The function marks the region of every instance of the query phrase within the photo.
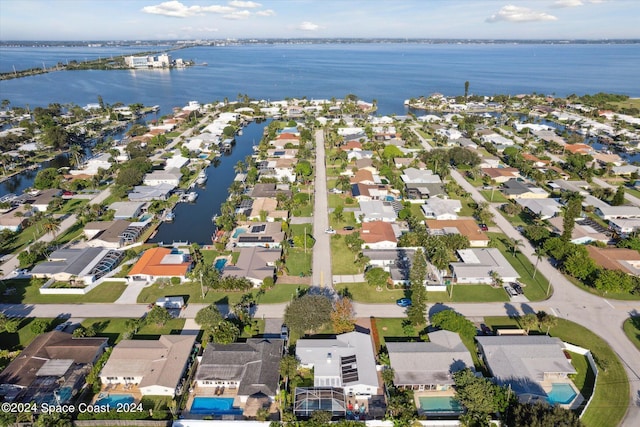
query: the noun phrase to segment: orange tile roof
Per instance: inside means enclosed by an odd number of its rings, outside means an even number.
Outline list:
[[[593,151],[593,149],[590,145],[583,144],[577,143],[579,144],[566,144],[564,147],[565,151],[568,151],[572,153],[577,154],[575,153],[585,154],[589,153]]]
[[[362,149],[362,145],[360,142],[351,140],[353,141],[350,141],[346,144],[341,147],[342,150],[344,151],[348,151],[354,149]]]
[[[544,160],[540,159],[534,155],[533,155],[529,153],[523,153],[522,156],[524,160],[535,162],[540,162],[545,164],[549,164],[550,163],[548,160]]]
[[[481,230],[475,220],[471,219],[458,219],[456,220],[425,220],[425,223],[428,229],[433,230],[442,230],[446,228],[456,228],[460,234],[466,236],[471,241],[488,241],[490,240],[484,231]]]
[[[367,181],[373,182],[373,174],[369,171],[365,169],[359,169],[351,179],[350,181],[352,184]]]
[[[362,224],[362,229],[360,233],[360,236],[365,243],[375,243],[385,241],[397,242],[397,240],[391,224],[383,221],[373,221],[371,222],[366,222]]]
[[[504,176],[510,176],[508,177],[514,176],[514,177],[518,175],[519,171],[517,168],[509,167],[503,168],[482,168],[481,171],[490,177],[494,178]]]
[[[280,133],[282,134],[278,135],[276,139],[279,140],[299,140],[299,137],[296,135],[292,133]]]
[[[162,264],[163,258],[171,253],[171,250],[167,248],[151,248],[145,252],[132,268],[128,274],[130,276],[139,275],[162,276],[176,276],[185,277],[191,264],[190,262],[185,262],[177,264]]]
[[[629,273],[629,271],[618,261],[640,261],[640,254],[635,250],[623,248],[600,248],[595,246],[587,245],[586,247],[589,253],[590,258],[592,258],[596,264],[603,268],[611,270],[620,270]]]

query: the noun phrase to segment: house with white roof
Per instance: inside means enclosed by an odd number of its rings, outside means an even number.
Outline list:
[[[453,262],[449,264],[453,275],[458,283],[483,284],[492,284],[493,280],[492,276],[492,272],[496,272],[504,282],[515,282],[519,278],[519,274],[497,248],[471,248],[456,251],[461,262]]]
[[[539,199],[521,199],[515,199],[517,204],[542,220],[550,219],[556,216],[561,212],[562,208],[559,202],[554,199],[549,198]]]
[[[128,199],[133,202],[146,202],[156,200],[167,200],[170,194],[175,188],[174,184],[157,184],[159,185],[147,186],[143,185],[139,186],[135,186],[132,191],[128,195]]]
[[[453,220],[458,218],[458,213],[462,210],[462,206],[460,200],[454,199],[445,199],[437,197],[430,197],[421,207],[421,208],[426,218],[430,219],[445,220]]]
[[[107,208],[115,211],[114,219],[126,219],[139,217],[141,213],[142,209],[145,204],[141,202],[114,202]]]
[[[614,219],[621,219],[640,218],[640,207],[634,206],[616,206],[602,205],[596,207],[595,213],[603,219],[608,221]]]
[[[620,219],[613,219],[609,221],[609,225],[612,230],[619,234],[628,234],[636,232],[640,230],[640,218],[626,219],[622,218]]]
[[[88,175],[92,176],[97,174],[100,169],[106,170],[110,169],[111,165],[111,154],[107,153],[101,153],[85,161],[83,169],[73,169],[68,172],[72,175]]]
[[[406,184],[425,184],[442,183],[441,179],[439,175],[435,174],[430,170],[422,170],[410,167],[403,170],[401,177],[402,181]]]
[[[146,174],[143,181],[144,185],[150,186],[154,186],[164,184],[171,185],[175,188],[179,185],[182,174],[178,168],[168,168],[164,170],[156,170]]]
[[[369,335],[355,331],[338,335],[332,339],[298,339],[296,346],[296,356],[300,361],[302,367],[313,369],[314,379],[314,387],[327,387],[344,388],[345,394],[352,394],[356,396],[365,398],[378,394],[379,382],[372,339]]]
[[[380,200],[364,200],[360,202],[360,210],[355,212],[356,221],[361,222],[381,221],[388,222],[394,222],[397,218],[397,213],[390,202],[384,202]]]

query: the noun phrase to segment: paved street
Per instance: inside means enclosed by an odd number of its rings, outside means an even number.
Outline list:
[[[316,240],[313,248],[312,275],[312,284],[316,286],[325,287],[332,287],[332,277],[331,260],[330,239],[332,235],[325,233],[325,230],[329,228],[328,205],[324,139],[323,130],[317,130],[315,134],[316,146],[316,159],[314,189],[314,204],[313,235]]]
[[[618,187],[610,184],[599,178],[594,177],[593,179],[593,183],[594,183],[601,187],[605,188],[609,188],[615,191]],[[627,192],[625,192],[625,198],[628,203],[640,207],[640,198],[638,198],[632,195]]]

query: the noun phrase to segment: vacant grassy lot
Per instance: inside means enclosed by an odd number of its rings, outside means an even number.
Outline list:
[[[87,327],[92,326],[96,332],[96,336],[104,337],[108,338],[111,345],[115,344],[122,339],[122,335],[127,329],[127,322],[134,319],[114,318],[87,318],[80,325]],[[133,337],[133,339],[157,339],[160,335],[175,334],[180,334],[184,326],[185,319],[181,318],[174,318],[162,326],[151,324],[147,324],[142,327],[138,331]]]
[[[405,319],[401,318],[375,318],[380,339],[380,343],[383,347],[387,341],[419,341],[418,331],[415,331],[415,335],[409,337],[404,330],[402,324]]]
[[[0,300],[4,303],[8,303],[19,304],[17,303],[32,304],[63,303],[105,303],[114,302],[122,293],[126,287],[126,284],[119,282],[106,282],[102,283],[85,295],[43,295],[39,293],[40,284],[37,281],[32,284],[30,280],[26,279],[15,279],[5,281],[7,290],[14,289],[11,294],[2,296]]]
[[[365,282],[361,282],[359,283],[346,283],[338,284],[334,286],[336,290],[349,296],[355,301],[366,303],[394,303],[399,299],[407,296],[407,290],[401,289],[383,289],[379,291],[374,287]]]
[[[333,235],[330,240],[332,264],[332,273],[335,275],[341,275],[358,274],[362,273],[362,268],[354,264],[355,254],[348,249],[344,241],[344,237],[337,235]]]
[[[488,202],[508,203],[506,202],[510,201],[498,190],[500,189],[497,189],[493,190],[480,190],[480,192],[485,198]]]
[[[289,275],[297,276],[302,275],[309,275],[311,271],[312,253],[312,249],[307,249],[306,254],[304,248],[296,248],[298,247],[288,249],[286,261],[286,267]]]
[[[13,351],[20,350],[26,347],[38,335],[31,331],[30,326],[35,319],[35,318],[30,317],[20,319],[19,328],[17,332],[13,333],[4,332],[0,333],[0,349]],[[51,322],[56,319],[51,318],[39,318]],[[61,318],[57,323],[62,322]]]
[[[623,327],[625,333],[632,343],[640,350],[640,316],[635,316],[628,319],[624,322]]]

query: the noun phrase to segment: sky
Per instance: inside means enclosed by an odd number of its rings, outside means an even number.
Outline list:
[[[24,0],[0,0],[0,40],[166,40],[274,38],[419,38],[496,39],[640,39],[640,0],[307,0]]]

